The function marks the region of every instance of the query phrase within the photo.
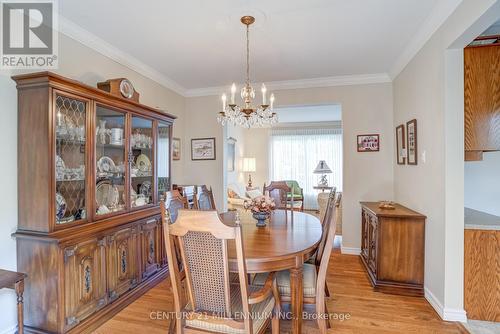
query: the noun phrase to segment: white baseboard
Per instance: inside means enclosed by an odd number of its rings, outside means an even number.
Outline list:
[[[442,319],[448,321],[457,321],[465,323],[467,320],[466,311],[462,309],[458,309],[444,308],[442,304],[428,288],[424,286],[424,295],[426,299],[435,310]]]
[[[341,252],[342,254],[351,255],[360,255],[361,250],[359,249],[361,248],[353,247],[347,247],[341,246]]]
[[[0,331],[0,334],[12,334],[16,333],[17,329],[17,324],[15,324],[12,326],[7,328]]]

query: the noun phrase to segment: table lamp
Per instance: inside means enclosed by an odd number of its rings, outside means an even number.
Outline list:
[[[252,186],[251,172],[255,172],[256,170],[256,159],[254,158],[244,158],[243,161],[243,172],[247,172],[249,173],[248,180],[248,188],[251,188]]]
[[[327,175],[326,174],[332,173],[332,171],[329,167],[324,160],[320,160],[318,164],[313,173],[316,174],[321,174],[321,175],[318,181],[318,186],[321,187],[327,187],[328,185]]]

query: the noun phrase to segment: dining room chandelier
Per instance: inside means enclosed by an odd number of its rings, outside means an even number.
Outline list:
[[[222,96],[222,111],[219,112],[217,119],[219,123],[224,126],[228,123],[246,128],[259,127],[265,125],[271,125],[277,123],[278,119],[276,113],[272,111],[275,99],[274,94],[270,95],[268,103],[267,98],[267,90],[265,84],[262,84],[261,90],[262,94],[262,104],[254,107],[253,102],[255,98],[255,91],[250,82],[250,72],[249,57],[250,53],[249,32],[249,26],[255,22],[255,18],[251,16],[243,16],[240,21],[246,26],[246,80],[241,92],[242,105],[235,104],[235,96],[237,88],[234,82],[231,87],[230,100],[228,105],[227,96],[224,92]]]

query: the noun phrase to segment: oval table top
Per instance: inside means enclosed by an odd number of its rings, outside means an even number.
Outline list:
[[[319,219],[312,215],[296,211],[292,213],[281,210],[274,210],[266,227],[257,227],[255,220],[250,212],[240,211],[240,219],[242,227],[243,244],[247,270],[248,273],[256,273],[283,270],[295,267],[299,257],[301,263],[312,256],[321,238],[322,228]],[[228,246],[229,267],[230,271],[237,272],[236,255],[234,241],[229,241]],[[221,219],[227,224],[234,224],[236,212],[232,211],[221,214]]]

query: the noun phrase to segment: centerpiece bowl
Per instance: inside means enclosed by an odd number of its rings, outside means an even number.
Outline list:
[[[271,213],[275,208],[274,200],[266,196],[260,196],[253,199],[249,202],[245,202],[244,206],[246,210],[250,210],[252,213],[252,217],[257,220],[257,227],[266,227],[266,221],[269,217]]]

